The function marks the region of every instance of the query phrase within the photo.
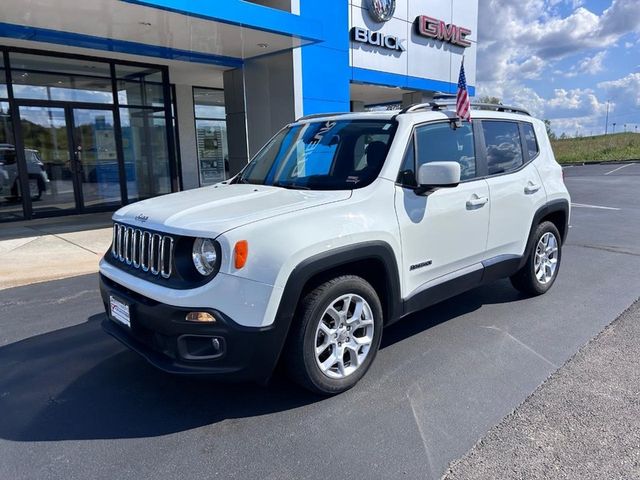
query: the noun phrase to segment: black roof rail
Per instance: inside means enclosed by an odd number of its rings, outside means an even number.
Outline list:
[[[317,118],[336,116],[344,115],[349,114],[354,112],[326,112],[324,113],[318,113],[306,115],[296,119],[295,122],[299,122],[299,121]]]
[[[426,103],[420,103],[411,105],[401,110],[399,114],[411,113],[414,112],[428,110],[437,111],[445,109],[456,104],[455,98],[454,100],[445,102],[439,101],[434,101]],[[531,116],[529,112],[523,108],[499,104],[492,104],[471,102],[471,108],[478,110],[487,110],[503,112],[519,113],[524,115]]]

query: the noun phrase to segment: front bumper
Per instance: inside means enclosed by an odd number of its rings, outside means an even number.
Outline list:
[[[189,308],[172,306],[150,299],[128,289],[100,274],[100,290],[108,317],[101,324],[106,332],[142,356],[154,366],[169,373],[210,377],[222,380],[243,381],[266,381],[275,368],[287,334],[288,323],[275,321],[270,327],[254,328],[239,325],[222,312],[208,308]],[[111,295],[130,306],[131,329],[111,319],[109,315],[109,303]],[[210,323],[186,322],[185,315],[191,311],[207,311],[215,317],[217,321]],[[214,351],[206,346],[217,345],[218,349]]]

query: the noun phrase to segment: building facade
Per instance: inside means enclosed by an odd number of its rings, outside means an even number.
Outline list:
[[[111,210],[133,201],[218,182],[238,172],[279,128],[303,115],[325,112],[355,111],[406,104],[456,92],[458,73],[463,56],[470,93],[474,94],[478,0],[232,0],[201,2],[182,0],[94,0],[85,3],[68,0],[3,0],[0,10],[0,221]]]

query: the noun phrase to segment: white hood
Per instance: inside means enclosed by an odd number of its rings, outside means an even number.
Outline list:
[[[184,235],[213,237],[235,228],[268,218],[325,204],[347,200],[351,195],[351,191],[319,191],[286,189],[277,187],[244,184],[218,185],[185,191],[144,200],[121,208],[113,216],[114,221],[118,221],[143,228]]]

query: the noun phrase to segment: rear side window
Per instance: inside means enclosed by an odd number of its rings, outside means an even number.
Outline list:
[[[495,121],[483,121],[482,124],[486,149],[488,173],[490,175],[498,174],[508,172],[516,169],[523,165],[523,154],[518,123],[513,122]]]
[[[527,123],[523,123],[523,129],[528,152],[529,159],[532,159],[538,155],[539,149],[534,129],[532,124]]]
[[[453,161],[459,163],[461,167],[461,180],[467,180],[476,177],[476,163],[473,130],[469,123],[465,123],[455,129],[450,122],[425,125],[416,129],[417,163],[418,167],[423,164],[438,161]]]

